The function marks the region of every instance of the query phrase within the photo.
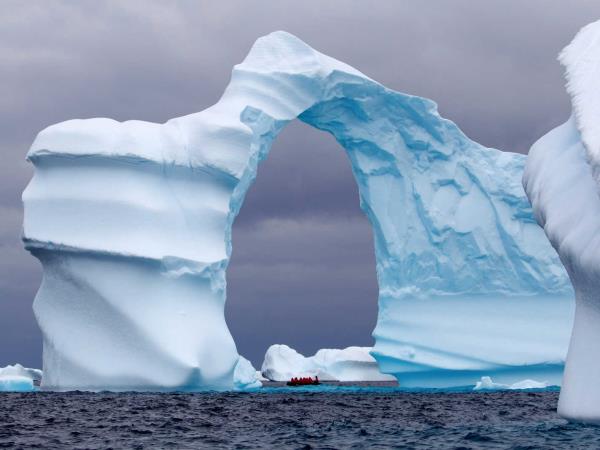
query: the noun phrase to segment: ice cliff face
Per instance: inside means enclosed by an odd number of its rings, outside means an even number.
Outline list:
[[[600,355],[598,349],[600,338],[600,304],[598,300],[600,289],[600,214],[599,184],[600,180],[600,22],[595,22],[582,29],[570,45],[563,50],[559,58],[566,70],[567,90],[571,94],[573,114],[567,122],[551,131],[535,143],[530,150],[523,182],[537,219],[557,252],[568,273],[576,294],[575,318],[559,403],[559,413],[566,418],[600,423],[600,390],[597,385],[600,374]]]
[[[472,384],[483,375],[490,375],[506,384],[550,371],[543,379],[559,376],[568,338],[571,288],[561,264],[534,220],[520,183],[525,157],[482,147],[467,138],[455,124],[440,117],[433,101],[392,91],[350,67],[316,51],[290,34],[278,31],[258,40],[244,61],[233,69],[231,81],[218,103],[204,111],[158,124],[137,121],[119,122],[108,119],[71,120],[40,131],[27,157],[35,165],[35,175],[25,192],[24,244],[44,265],[44,279],[33,306],[44,337],[44,387],[58,389],[228,389],[239,385],[234,378],[238,355],[224,319],[225,273],[232,249],[231,227],[258,169],[283,125],[296,118],[334,135],[348,154],[360,192],[360,204],[373,226],[379,286],[379,314],[373,353],[383,372],[394,374],[404,386]]]

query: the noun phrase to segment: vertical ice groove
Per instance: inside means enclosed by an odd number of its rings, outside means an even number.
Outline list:
[[[334,136],[348,154],[360,194],[360,205],[373,226],[379,288],[379,314],[373,355],[385,372],[395,375],[403,386],[473,384],[485,374],[504,384],[543,373],[551,380],[559,377],[569,326],[571,289],[561,264],[539,228],[532,226],[533,218],[519,182],[524,156],[485,148],[468,139],[454,123],[439,116],[434,101],[391,91],[349,66],[322,54],[288,33],[276,32],[258,39],[243,62],[233,68],[231,80],[218,103],[202,111],[159,124],[137,121],[119,122],[109,119],[73,120],[41,130],[28,155],[36,171],[24,194],[24,243],[44,266],[44,280],[34,303],[44,338],[44,365],[47,388],[171,390],[234,389],[256,386],[250,365],[240,358],[224,318],[225,274],[232,250],[231,229],[246,194],[277,135],[295,117]]]

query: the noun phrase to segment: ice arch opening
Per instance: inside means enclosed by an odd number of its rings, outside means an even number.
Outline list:
[[[231,252],[231,227],[260,165],[281,129],[294,118],[332,134],[349,156],[360,193],[360,205],[373,227],[380,304],[373,352],[383,372],[394,374],[404,386],[440,386],[472,384],[479,376],[493,374],[502,384],[541,376],[554,382],[560,375],[568,338],[572,291],[562,266],[533,218],[520,182],[525,157],[485,148],[469,140],[455,124],[440,117],[433,101],[392,91],[345,64],[321,54],[290,34],[280,31],[258,39],[244,61],[233,69],[231,81],[218,103],[202,112],[157,124],[135,121],[120,123],[107,119],[73,120],[50,127],[39,133],[28,155],[37,170],[25,193],[24,243],[44,266],[44,279],[33,306],[44,337],[44,387],[59,389],[224,389],[252,384],[224,320],[225,274]]]
[[[256,180],[247,193],[244,203],[232,229],[232,254],[227,273],[227,297],[225,316],[239,352],[258,368],[262,365],[266,350],[274,343],[286,344],[306,355],[312,355],[322,348],[342,348],[352,345],[370,347],[374,344],[371,335],[377,316],[377,285],[372,234],[367,219],[359,208],[358,193],[349,161],[337,142],[328,135],[295,120],[282,131],[274,142],[268,157],[259,167]]]

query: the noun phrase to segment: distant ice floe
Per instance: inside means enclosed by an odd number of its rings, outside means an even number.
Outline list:
[[[41,381],[42,375],[42,370],[36,369],[26,368],[19,364],[15,364],[0,368],[0,392],[30,392],[35,390],[35,385]]]
[[[267,350],[262,367],[262,375],[271,381],[287,381],[294,377],[308,376],[313,377],[318,376],[321,381],[396,381],[395,377],[379,372],[376,360],[370,355],[371,347],[348,347],[344,349],[321,349],[313,356],[307,357],[286,345],[274,344]]]
[[[543,389],[549,387],[549,383],[545,381],[540,382],[535,380],[528,379],[517,382],[510,385],[506,384],[498,383],[493,382],[492,378],[488,376],[483,376],[480,381],[477,382],[473,390],[477,391],[482,390],[514,390],[537,389]]]

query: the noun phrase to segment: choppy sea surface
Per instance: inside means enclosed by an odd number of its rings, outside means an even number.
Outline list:
[[[138,449],[265,448],[329,449],[334,448],[500,448],[523,449],[600,448],[600,427],[568,423],[556,415],[558,391],[446,392],[403,391],[396,388],[356,388],[336,386],[295,389],[270,388],[244,393],[202,393],[184,394],[136,393],[0,393],[0,448]]]

